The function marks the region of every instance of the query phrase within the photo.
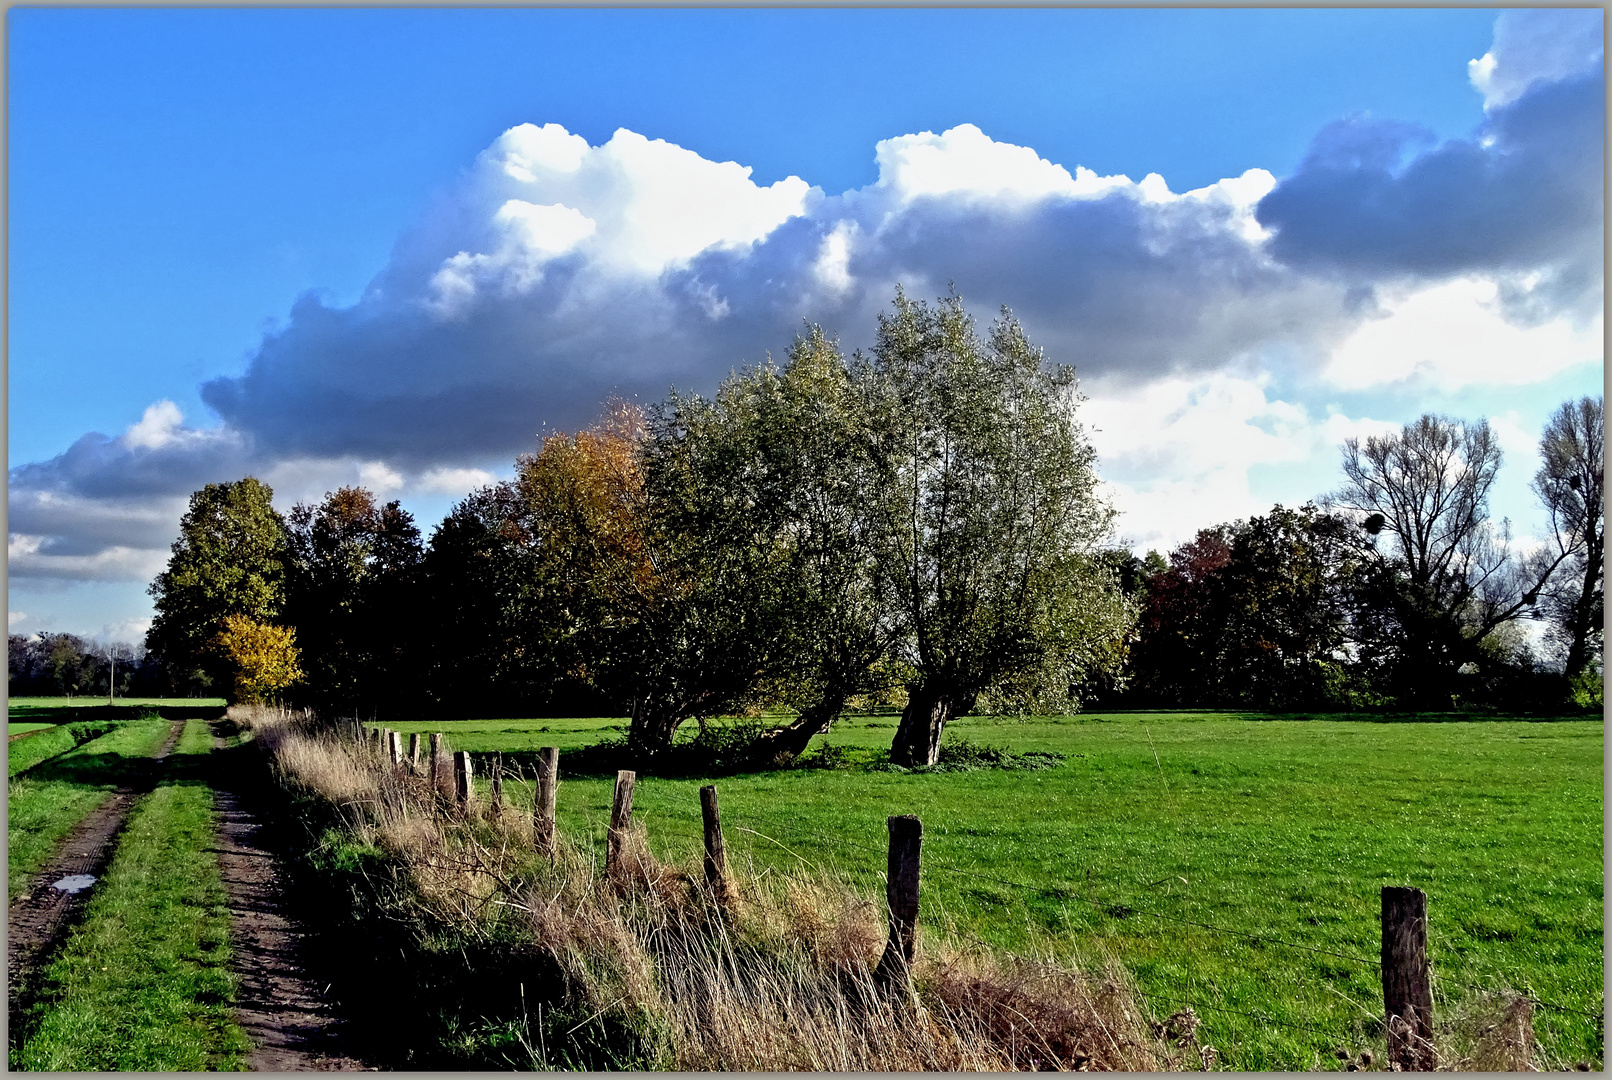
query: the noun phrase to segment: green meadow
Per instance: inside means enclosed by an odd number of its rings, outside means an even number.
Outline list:
[[[923,923],[962,949],[974,942],[1085,960],[1118,957],[1159,1016],[1191,1004],[1205,1021],[1201,1037],[1222,1050],[1224,1066],[1241,1069],[1335,1068],[1334,1048],[1360,1048],[1380,1039],[1379,894],[1383,885],[1413,885],[1428,892],[1436,1001],[1441,1018],[1476,1008],[1484,990],[1508,989],[1540,998],[1535,1026],[1547,1061],[1601,1063],[1603,986],[1603,726],[1598,720],[1478,719],[1468,715],[1312,718],[1228,713],[1114,713],[1025,719],[967,718],[949,727],[945,741],[1065,755],[1056,768],[881,772],[895,717],[847,717],[807,757],[822,766],[703,779],[640,778],[634,807],[659,855],[696,866],[700,847],[699,786],[717,783],[730,858],[758,873],[836,875],[871,898],[881,895],[887,815],[915,813],[924,821]],[[509,768],[531,770],[531,751],[548,744],[561,746],[560,825],[602,845],[612,778],[568,776],[564,751],[620,736],[624,720],[592,719],[396,724],[403,732],[443,730],[454,750],[503,751]],[[529,787],[507,784],[512,799],[530,803]]]

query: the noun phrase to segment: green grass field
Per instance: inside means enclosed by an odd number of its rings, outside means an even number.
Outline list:
[[[43,761],[21,775],[12,775],[8,784],[8,898],[15,899],[65,834],[135,772],[141,758],[150,756],[161,744],[170,729],[165,720],[141,720],[121,724],[108,733],[72,750],[70,737],[61,749],[68,751]],[[51,748],[40,740],[50,740],[54,732],[29,737],[10,747],[13,767],[19,762],[18,750],[40,751]]]
[[[108,873],[89,902],[84,919],[43,973],[42,990],[27,1019],[25,1040],[11,1051],[11,1068],[33,1071],[181,1071],[242,1069],[249,1044],[232,1017],[233,981],[228,971],[229,915],[217,865],[213,801],[203,771],[211,736],[204,722],[192,720],[166,764],[163,783],[135,807]]]
[[[17,697],[9,699],[8,708],[12,717],[17,718],[23,714],[42,710],[90,708],[108,705],[106,697],[80,695],[76,697]],[[223,708],[226,703],[224,698],[204,698],[118,697],[113,707],[129,706],[170,707],[180,708],[197,707]]]
[[[1441,716],[1384,719],[1263,717],[1251,714],[1118,713],[1019,721],[970,718],[952,725],[946,739],[1069,755],[1063,766],[1046,770],[909,773],[867,771],[888,747],[895,717],[850,717],[818,741],[840,748],[850,767],[740,775],[717,779],[730,857],[763,873],[839,873],[873,897],[882,892],[886,815],[915,812],[925,821],[924,919],[929,926],[1016,950],[1047,948],[1092,959],[1107,953],[1122,959],[1160,1016],[1192,1003],[1228,1067],[1246,1069],[1334,1068],[1333,1047],[1366,1045],[1380,1029],[1378,890],[1385,884],[1415,885],[1427,891],[1438,1010],[1448,1016],[1482,988],[1505,987],[1588,1013],[1601,1012],[1603,973],[1603,727],[1599,721],[1528,722]],[[454,749],[524,751],[551,744],[571,748],[619,735],[620,719],[392,724],[403,730],[445,730]],[[697,866],[700,780],[647,778],[638,783],[635,808],[659,854]],[[1541,1007],[1535,1021],[1542,1047],[1555,1062],[1603,1061],[1600,1021]],[[561,783],[561,826],[602,844],[612,782],[600,776]]]

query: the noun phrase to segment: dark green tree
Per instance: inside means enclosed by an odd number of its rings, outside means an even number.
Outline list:
[[[427,688],[433,711],[445,715],[549,715],[567,706],[564,650],[551,629],[556,620],[569,620],[571,613],[551,605],[553,593],[538,547],[538,531],[518,484],[504,481],[472,492],[459,502],[433,532],[421,566],[418,612],[409,625],[422,627],[415,663]],[[580,715],[589,715],[596,706],[590,703]]]
[[[272,507],[272,489],[253,477],[206,486],[192,495],[168,564],[147,589],[154,600],[155,614],[146,637],[147,649],[159,658],[177,687],[220,684],[224,676],[218,659],[207,649],[226,615],[241,615],[261,623],[277,623],[285,603],[287,538],[284,520]]]
[[[362,487],[343,487],[327,494],[319,505],[299,504],[290,511],[288,530],[289,566],[286,618],[297,630],[301,661],[311,698],[320,706],[341,712],[394,706],[421,689],[405,668],[406,627],[418,620],[411,594],[422,551],[418,530],[397,501],[379,504],[372,493]]]
[[[880,603],[878,544],[881,524],[896,508],[878,508],[893,492],[882,484],[871,452],[865,406],[836,342],[815,325],[796,339],[782,368],[770,362],[729,377],[713,400],[672,397],[651,449],[650,489],[660,524],[689,538],[695,552],[712,539],[740,566],[735,573],[702,580],[685,601],[717,608],[733,602],[749,616],[730,624],[733,689],[741,695],[757,692],[798,709],[796,721],[762,734],[753,750],[757,762],[773,764],[793,759],[841,713],[850,699],[889,681],[873,669],[888,652],[902,622]]]
[[[1131,652],[1131,692],[1136,699],[1147,704],[1174,707],[1206,706],[1217,703],[1220,675],[1216,653],[1228,612],[1223,572],[1230,563],[1235,526],[1224,525],[1199,530],[1193,539],[1171,550],[1166,568],[1150,577],[1139,622],[1137,642]]]
[[[1349,606],[1355,563],[1348,522],[1307,505],[1295,511],[1278,505],[1265,515],[1254,517],[1232,528],[1228,563],[1215,577],[1220,597],[1213,605],[1222,628],[1211,639],[1211,686],[1216,703],[1265,709],[1314,708],[1348,703]]]
[[[984,338],[955,294],[931,306],[897,293],[893,312],[881,317],[872,356],[853,366],[853,376],[864,396],[875,484],[890,497],[880,499],[878,546],[884,604],[903,627],[897,655],[916,672],[890,754],[893,763],[910,766],[934,764],[946,723],[972,709],[983,691],[1010,683],[1023,693],[1067,690],[1082,666],[1098,658],[1092,643],[1122,635],[1129,613],[1110,573],[1098,564],[1096,546],[1109,530],[1113,513],[1098,495],[1094,452],[1073,414],[1079,399],[1072,367],[1050,367],[1006,309]]]

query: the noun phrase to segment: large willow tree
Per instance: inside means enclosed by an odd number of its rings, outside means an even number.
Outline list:
[[[1006,308],[984,337],[955,294],[931,306],[897,293],[893,312],[881,317],[873,354],[854,365],[853,377],[865,396],[869,449],[882,492],[878,555],[883,603],[902,629],[896,649],[915,673],[890,755],[893,763],[910,766],[934,764],[946,723],[972,710],[981,692],[1010,683],[1044,699],[1068,686],[1102,651],[1098,645],[1122,633],[1129,615],[1110,575],[1098,564],[1096,546],[1109,532],[1113,512],[1099,495],[1095,453],[1074,416],[1079,399],[1073,368],[1049,365]]]

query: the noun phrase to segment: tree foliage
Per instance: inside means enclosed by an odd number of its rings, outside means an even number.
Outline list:
[[[288,517],[287,619],[298,631],[316,704],[346,713],[419,690],[406,675],[409,637],[403,629],[419,618],[408,597],[422,554],[420,538],[411,516],[395,501],[382,505],[363,487],[342,487],[330,493],[317,505],[297,504]]]
[[[242,615],[232,614],[222,618],[219,632],[209,644],[210,651],[217,655],[229,677],[231,703],[261,703],[273,700],[303,678],[294,630],[254,620]]]
[[[160,659],[178,687],[228,681],[215,653],[208,648],[227,615],[240,615],[257,622],[272,622],[279,617],[285,604],[286,528],[282,517],[272,508],[272,489],[252,477],[233,482],[209,484],[192,495],[166,568],[147,589],[154,600],[155,614],[146,637],[147,648]]]
[[[855,373],[863,392],[877,483],[891,496],[878,502],[881,602],[903,626],[897,655],[916,672],[891,752],[896,765],[933,765],[945,724],[973,708],[981,692],[1014,680],[1027,692],[1071,683],[1093,637],[1122,636],[1128,613],[1111,576],[1100,568],[1095,547],[1111,526],[1112,512],[1098,495],[1094,452],[1073,415],[1078,399],[1073,368],[1048,366],[1006,309],[984,338],[955,294],[931,306],[897,293],[893,312],[880,317],[876,345]]]
[[[1295,511],[1276,505],[1269,514],[1205,530],[1171,553],[1168,569],[1151,579],[1135,652],[1137,690],[1157,702],[1179,706],[1202,705],[1267,709],[1312,708],[1346,703],[1344,651],[1350,637],[1350,591],[1355,565],[1346,522],[1308,505]]]

